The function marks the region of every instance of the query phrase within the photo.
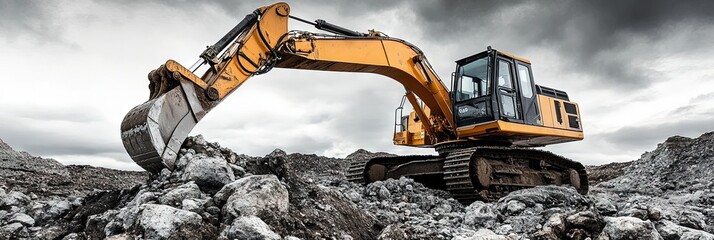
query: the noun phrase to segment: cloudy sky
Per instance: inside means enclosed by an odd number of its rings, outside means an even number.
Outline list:
[[[588,164],[635,160],[672,134],[693,137],[714,130],[714,39],[714,2],[708,1],[577,1],[345,1],[316,0],[291,2],[292,14],[307,19],[325,19],[333,23],[364,32],[372,28],[409,41],[422,49],[444,80],[454,71],[456,60],[484,50],[488,45],[531,59],[537,84],[565,90],[581,107],[586,139],[579,142],[550,146],[546,149]],[[188,66],[195,61],[206,45],[212,44],[249,12],[271,2],[229,1],[41,1],[1,0],[0,5],[0,68],[2,72],[0,91],[0,138],[17,149],[70,164],[87,164],[114,168],[138,170],[123,149],[119,134],[119,125],[127,111],[148,99],[147,73],[170,58]],[[277,147],[287,151],[342,157],[360,148],[404,154],[432,152],[428,150],[393,146],[391,142],[393,112],[403,96],[403,87],[391,79],[376,75],[276,69],[269,73],[250,80],[207,116],[192,132],[243,154],[265,155]],[[289,28],[316,31],[308,25],[292,22]]]

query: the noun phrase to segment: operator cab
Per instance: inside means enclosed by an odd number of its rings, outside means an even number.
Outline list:
[[[455,128],[455,140],[472,140],[476,143],[508,146],[535,147],[558,143],[581,140],[584,138],[578,104],[569,100],[566,92],[534,84],[530,61],[489,47],[485,51],[457,61],[457,66],[452,78],[451,104]],[[406,118],[401,113],[404,100],[395,113],[395,121],[394,144],[401,145],[427,147],[440,142],[427,134],[423,124],[413,110]],[[430,108],[424,108],[425,115],[430,117]]]
[[[532,125],[540,125],[541,121],[535,89],[529,61],[504,52],[497,51],[489,47],[488,50],[457,61],[457,67],[454,76],[452,90],[452,95],[454,119],[458,127],[470,126],[499,120]]]

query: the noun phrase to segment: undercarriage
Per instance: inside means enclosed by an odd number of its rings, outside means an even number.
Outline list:
[[[357,183],[369,183],[393,178],[408,177],[412,178],[428,187],[449,191],[454,198],[464,203],[469,203],[475,201],[495,201],[513,191],[543,185],[570,185],[583,194],[588,193],[588,183],[587,174],[582,164],[546,151],[524,148],[493,146],[471,146],[462,142],[441,145],[437,147],[438,156],[411,156],[381,157],[353,162],[348,171],[347,177],[349,181]]]

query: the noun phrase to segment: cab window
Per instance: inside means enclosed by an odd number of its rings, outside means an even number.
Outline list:
[[[520,82],[523,97],[528,98],[532,98],[533,96],[533,91],[531,83],[530,72],[529,68],[524,65],[519,63],[520,64],[517,64],[518,75]]]
[[[459,67],[458,74],[458,82],[457,88],[456,101],[463,101],[491,94],[489,90],[490,86],[490,78],[488,70],[488,56],[476,60]]]

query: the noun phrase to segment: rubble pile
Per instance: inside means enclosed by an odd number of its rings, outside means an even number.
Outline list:
[[[81,166],[63,166],[55,161],[33,157],[26,153],[17,153],[0,140],[0,174],[4,175],[0,187],[0,239],[445,239],[714,239],[714,200],[712,172],[714,151],[714,133],[695,139],[672,137],[633,163],[603,168],[601,183],[591,187],[591,195],[580,195],[571,187],[547,186],[515,191],[496,202],[476,202],[465,205],[454,200],[446,191],[430,189],[409,178],[391,179],[365,185],[345,181],[344,172],[351,161],[363,161],[372,157],[391,155],[360,150],[343,159],[285,152],[278,149],[263,157],[246,156],[206,141],[200,136],[189,138],[180,152],[174,170],[165,169],[154,175]],[[112,183],[92,183],[92,178],[99,173],[116,177]],[[49,178],[76,177],[65,184],[67,190]],[[32,181],[21,181],[28,173],[50,176]],[[88,169],[77,173],[72,172],[82,168]]]

